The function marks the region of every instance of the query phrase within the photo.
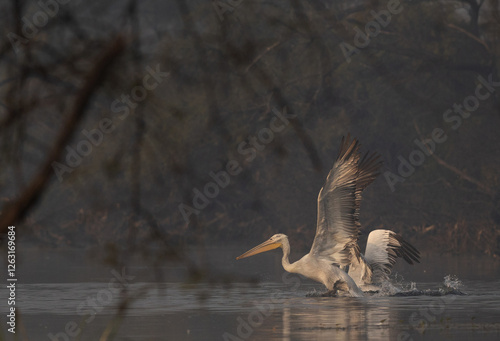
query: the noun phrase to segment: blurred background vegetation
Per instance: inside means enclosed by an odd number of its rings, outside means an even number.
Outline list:
[[[448,138],[403,182],[396,183],[393,192],[383,174],[365,191],[361,214],[363,234],[380,227],[398,231],[423,251],[500,255],[500,197],[499,186],[500,146],[499,85],[457,129],[443,119],[444,112],[474,94],[480,78],[500,80],[500,6],[498,0],[436,1],[260,1],[238,0],[204,1],[48,1],[45,10],[35,1],[1,1],[0,92],[0,189],[2,230],[15,222],[22,237],[40,245],[80,247],[100,246],[176,257],[183,246],[252,239],[258,241],[278,232],[289,234],[293,249],[307,252],[315,235],[316,197],[337,154],[341,138],[348,133],[360,139],[363,149],[381,153],[385,171],[398,175],[400,156],[407,160],[411,152],[419,149],[413,140],[430,138],[434,128],[442,128]],[[232,159],[242,169],[202,210],[193,206],[197,188],[202,193],[207,183],[214,182],[209,173],[223,171]],[[104,119],[111,120],[114,128],[74,167],[68,167],[67,154],[87,138],[83,132],[99,128]],[[398,10],[370,36],[368,44],[346,58],[342,45],[356,47],[357,28],[365,33],[366,23],[378,23],[373,13],[386,13],[393,4]],[[141,86],[152,69],[166,72],[142,100],[132,102],[128,116],[124,105],[112,106]],[[283,122],[285,129],[275,133],[270,142],[254,149],[255,158],[241,152],[241,144],[250,149],[252,139],[274,123]],[[70,169],[57,176],[54,165],[65,165]],[[185,219],[179,207],[197,209]],[[275,121],[276,111],[289,118]]]

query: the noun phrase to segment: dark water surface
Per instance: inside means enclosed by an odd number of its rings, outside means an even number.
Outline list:
[[[20,255],[18,288],[16,294],[18,313],[17,336],[23,340],[97,340],[115,330],[114,340],[388,340],[500,340],[500,281],[498,262],[485,258],[423,256],[422,263],[414,267],[399,265],[392,286],[387,286],[383,292],[362,298],[334,297],[315,297],[325,289],[320,285],[295,275],[286,274],[281,268],[278,254],[271,253],[235,263],[234,256],[240,251],[211,248],[205,260],[211,271],[207,278],[195,283],[185,279],[185,267],[179,263],[167,263],[163,269],[165,281],[157,284],[151,267],[138,263],[125,269],[115,269],[90,260],[84,253],[72,251],[34,250]],[[445,290],[458,289],[468,295],[444,295]],[[2,332],[5,340],[14,340],[3,323]],[[7,291],[1,290],[0,302],[7,302]],[[416,295],[394,296],[399,289]],[[122,301],[129,302],[121,311],[118,307]],[[248,278],[258,278],[259,282],[249,283]],[[457,277],[444,277],[451,274]]]

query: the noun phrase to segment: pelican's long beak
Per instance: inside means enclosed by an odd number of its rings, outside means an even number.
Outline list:
[[[264,252],[275,249],[281,247],[282,244],[279,242],[275,242],[271,240],[269,240],[255,247],[236,258],[237,260],[251,256]]]

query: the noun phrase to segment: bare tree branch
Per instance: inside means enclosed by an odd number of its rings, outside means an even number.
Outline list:
[[[106,72],[125,47],[125,40],[121,37],[112,40],[112,44],[105,50],[95,63],[94,67],[87,76],[84,84],[79,93],[76,97],[68,115],[68,120],[62,129],[45,161],[38,172],[24,191],[14,203],[6,205],[3,209],[2,215],[0,218],[0,234],[5,234],[9,226],[20,220],[36,202],[47,184],[51,174],[53,162],[58,160],[62,151],[69,141],[77,125],[84,115],[86,108],[96,89],[101,84],[105,77]]]

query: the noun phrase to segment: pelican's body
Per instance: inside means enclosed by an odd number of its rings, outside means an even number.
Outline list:
[[[280,244],[283,250],[282,266],[287,272],[300,274],[311,279],[321,283],[330,291],[335,291],[339,289],[349,292],[352,296],[359,297],[363,296],[363,292],[360,289],[348,274],[336,266],[331,264],[330,261],[318,258],[308,253],[299,260],[293,263],[289,263],[289,258],[290,248],[288,238],[285,234],[277,234],[269,239]]]
[[[292,273],[297,273],[316,281],[324,284],[327,289],[334,292],[341,290],[352,297],[362,297],[363,293],[359,286],[367,286],[383,277],[378,270],[382,269],[387,275],[387,268],[386,264],[390,264],[389,273],[395,257],[407,255],[394,242],[393,232],[390,234],[377,232],[372,240],[377,242],[371,244],[369,238],[365,257],[360,253],[358,244],[359,228],[359,210],[361,199],[361,192],[378,176],[381,163],[377,154],[367,155],[360,159],[358,140],[354,139],[351,143],[348,135],[347,139],[342,139],[339,155],[327,177],[326,181],[318,196],[318,218],[315,238],[310,252],[294,263],[289,262],[290,247],[288,237],[283,234],[276,234],[265,242],[253,248],[236,259],[240,259],[281,247],[283,251],[282,265],[285,270]],[[350,267],[349,274],[344,270]]]

